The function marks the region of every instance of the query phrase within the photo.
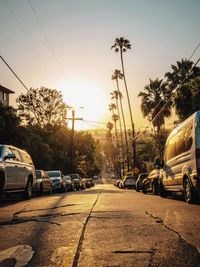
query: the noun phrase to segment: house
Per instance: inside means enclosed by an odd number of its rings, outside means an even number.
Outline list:
[[[0,102],[5,106],[9,106],[9,94],[13,94],[14,92],[11,90],[0,85]]]

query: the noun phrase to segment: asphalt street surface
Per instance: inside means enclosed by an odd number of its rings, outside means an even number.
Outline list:
[[[35,266],[39,267],[56,266],[88,267],[99,266],[105,267],[130,266],[143,267],[164,266],[168,267],[181,266],[196,267],[200,266],[200,204],[189,205],[180,197],[163,198],[149,194],[145,195],[134,190],[120,190],[110,183],[100,183],[89,189],[79,191],[56,194],[50,196],[34,197],[26,202],[17,197],[1,200],[0,207],[0,267],[25,266]]]

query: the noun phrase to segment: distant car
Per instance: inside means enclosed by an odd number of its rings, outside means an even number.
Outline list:
[[[89,178],[84,178],[85,188],[91,188],[91,179]]]
[[[115,179],[114,184],[116,187],[119,187],[119,185],[122,180],[120,179]]]
[[[121,182],[120,181],[120,185],[119,183],[120,188],[124,189],[128,188],[131,189],[135,188],[136,182],[136,177],[132,176],[125,176]]]
[[[98,175],[94,175],[93,178],[94,179],[98,179],[99,178]]]
[[[69,176],[73,179],[74,185],[74,189],[76,190],[80,190],[81,188],[81,190],[85,189],[85,181],[81,178],[79,174],[66,174]]]
[[[48,194],[52,194],[53,187],[52,182],[52,181],[48,175],[44,170],[35,170],[36,176],[36,183],[34,184],[33,191],[39,195],[43,195],[44,192],[47,192]]]
[[[16,193],[20,193],[24,199],[30,199],[32,195],[33,187],[36,181],[35,168],[32,160],[30,155],[26,151],[10,145],[0,145],[0,194]]]
[[[139,175],[136,181],[136,184],[135,188],[138,193],[141,189],[142,191],[142,184],[144,179],[147,178],[148,174],[149,173],[143,173],[139,174]]]
[[[65,175],[64,178],[66,181],[66,190],[69,191],[74,191],[74,182],[70,175]]]
[[[116,179],[116,177],[113,173],[111,176],[110,174],[110,179]]]
[[[49,170],[51,171],[47,171],[48,176],[51,178],[53,187],[53,192],[66,192],[66,180],[65,180],[63,175],[61,171],[59,170]]]
[[[142,185],[142,191],[145,195],[147,192],[151,192],[155,195],[157,195],[159,192],[159,183],[160,169],[155,169],[151,171],[147,177],[147,178],[144,179]]]

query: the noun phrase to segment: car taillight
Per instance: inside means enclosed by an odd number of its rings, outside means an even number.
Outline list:
[[[196,151],[196,158],[197,170],[197,174],[200,175],[200,148],[197,148]]]

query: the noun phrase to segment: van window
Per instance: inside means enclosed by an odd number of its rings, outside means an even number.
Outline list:
[[[193,141],[191,133],[192,133],[192,123],[190,123],[182,128],[181,130],[177,132],[177,134],[170,139],[169,140],[166,146],[165,153],[165,160],[167,161],[187,151],[191,148]]]
[[[27,153],[24,151],[22,152],[23,160],[26,164],[33,165],[32,159],[31,158],[28,153]]]
[[[5,147],[4,157],[5,156],[7,156],[9,154],[13,154],[13,152],[10,147]],[[15,159],[10,159],[13,160]]]
[[[15,153],[16,158],[14,159],[17,161],[22,161],[22,159],[19,151],[18,150],[13,148],[13,150],[12,148],[14,155]]]

